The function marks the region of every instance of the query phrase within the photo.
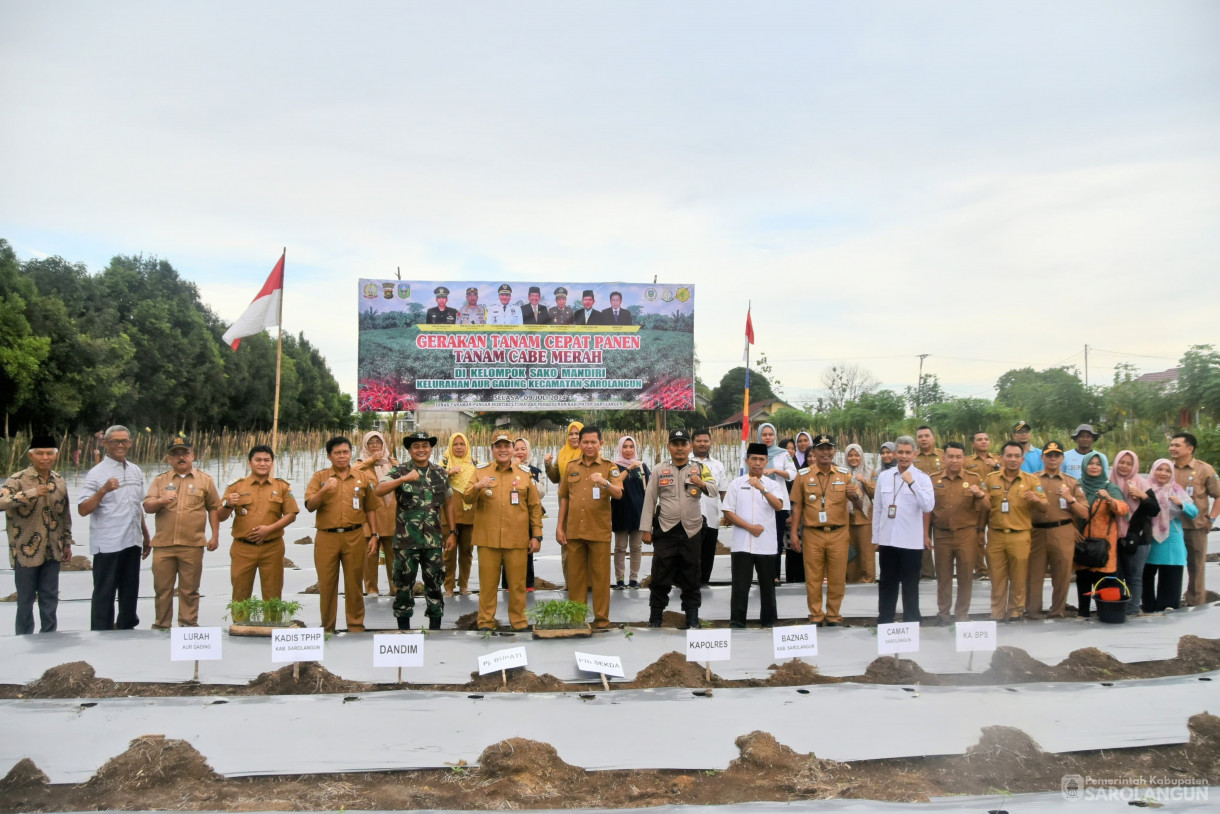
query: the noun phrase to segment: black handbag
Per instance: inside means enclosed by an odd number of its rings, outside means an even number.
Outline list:
[[[1088,569],[1094,569],[1103,567],[1108,563],[1110,546],[1109,541],[1104,538],[1095,538],[1089,537],[1076,542],[1074,550],[1074,561],[1078,566]],[[1090,525],[1094,515],[1094,508],[1097,504],[1096,500],[1089,512],[1089,517],[1086,523],[1086,528]]]

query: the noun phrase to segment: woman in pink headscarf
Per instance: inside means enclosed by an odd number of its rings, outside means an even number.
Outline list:
[[[1159,503],[1160,511],[1151,523],[1151,541],[1143,578],[1143,610],[1152,613],[1180,606],[1182,591],[1182,574],[1188,559],[1181,517],[1192,519],[1198,516],[1198,510],[1194,502],[1174,479],[1174,465],[1169,459],[1159,459],[1152,465],[1150,491],[1154,496],[1145,501]]]
[[[1147,480],[1139,474],[1139,458],[1132,450],[1122,450],[1116,455],[1109,479],[1119,487],[1131,509],[1129,516],[1117,518],[1118,534],[1118,576],[1126,582],[1131,595],[1127,611],[1129,617],[1139,614],[1141,604],[1144,568],[1149,552],[1151,521],[1160,513],[1160,507],[1156,499],[1149,499]]]

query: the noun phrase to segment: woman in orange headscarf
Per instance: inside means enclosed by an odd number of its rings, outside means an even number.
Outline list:
[[[469,442],[464,433],[458,432],[450,436],[448,448],[439,463],[449,474],[453,494],[450,499],[458,537],[456,546],[444,552],[445,579],[444,584],[445,595],[451,597],[456,591],[464,594],[469,593],[469,581],[472,564],[472,538],[474,515],[474,505],[464,503],[461,496],[475,475],[476,463],[473,458]]]

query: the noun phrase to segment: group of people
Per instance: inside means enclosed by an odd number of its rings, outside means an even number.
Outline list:
[[[528,286],[527,303],[512,303],[512,286],[506,283],[497,288],[498,302],[488,305],[480,304],[478,287],[468,287],[465,292],[465,302],[459,309],[448,306],[450,291],[445,285],[434,288],[436,304],[425,313],[425,324],[438,325],[562,325],[587,326],[628,326],[634,324],[632,312],[622,306],[622,292],[612,291],[609,296],[609,307],[597,308],[594,290],[588,289],[582,291],[579,307],[568,306],[568,288],[561,286],[554,289],[554,306],[543,305],[540,286]]]
[[[878,582],[878,623],[895,622],[900,596],[904,621],[920,621],[918,584],[922,574],[937,579],[937,623],[967,619],[975,577],[991,579],[991,618],[1002,621],[1064,617],[1070,584],[1077,584],[1077,615],[1089,616],[1092,596],[1117,578],[1129,589],[1129,613],[1179,607],[1186,572],[1185,603],[1203,604],[1207,533],[1220,510],[1220,483],[1213,468],[1194,457],[1196,438],[1180,431],[1144,477],[1135,452],[1121,450],[1112,464],[1092,447],[1099,434],[1088,424],[1076,428],[1074,450],[1053,441],[1031,448],[1029,425],[1021,421],[996,457],[986,433],[975,433],[970,454],[957,441],[938,447],[931,427],[880,445],[877,469],[867,469],[860,445],[849,444],[839,467],[834,437],[800,433],[790,451],[767,423],[746,450],[743,474],[733,479],[712,455],[709,431],[676,429],[668,436],[668,457],[649,469],[634,436],[621,436],[612,458],[604,457],[601,430],[572,421],[564,447],[535,467],[528,440],[497,431],[491,442],[492,461],[477,463],[467,436],[455,432],[439,457],[436,437],[419,430],[403,438],[405,461],[396,460],[380,432],[366,433],[355,462],[351,440],[335,436],[325,444],[329,466],[313,474],[304,493],[304,508],[315,515],[314,551],[323,628],[336,629],[341,571],[348,632],[364,631],[364,594],[378,592],[379,563],[383,558],[398,628],[411,629],[417,576],[422,579],[428,628],[440,628],[446,596],[467,592],[476,548],[480,582],[478,628],[495,629],[499,581],[507,588],[507,620],[513,629],[527,628],[526,595],[532,588],[532,556],[543,544],[541,497],[548,481],[558,486],[557,537],[569,599],[591,604],[594,629],[609,629],[610,591],[638,587],[643,545],[653,546],[648,624],[659,627],[676,585],[687,628],[700,626],[701,586],[708,584],[721,528],[730,534],[730,624],[744,628],[751,584],[759,584],[762,626],[776,623],[775,591],[783,555],[790,581],[805,581],[809,622],[830,627],[846,624],[841,612],[846,582]],[[301,510],[288,482],[273,476],[274,450],[261,444],[247,454],[250,473],[220,491],[209,474],[196,468],[191,439],[177,434],[167,444],[168,469],[147,483],[141,469],[127,459],[132,434],[120,425],[104,431],[105,457],[86,474],[76,503],[78,515],[89,518],[93,579],[91,629],[134,629],[141,559],[152,556],[156,630],[170,627],[177,596],[179,626],[196,625],[204,551],[218,548],[220,523],[232,518],[231,578],[234,601],[250,598],[257,573],[264,598],[280,598],[283,588],[284,532]],[[55,630],[60,566],[71,559],[71,503],[64,478],[54,470],[59,445],[50,435],[32,438],[28,466],[0,486],[17,591],[16,633],[33,633],[36,601],[43,633]],[[1047,571],[1053,586],[1048,610],[1041,605]]]

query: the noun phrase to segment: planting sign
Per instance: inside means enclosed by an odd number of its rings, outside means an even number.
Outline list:
[[[688,661],[702,662],[730,660],[731,640],[730,630],[725,629],[717,629],[701,630],[687,629],[687,646],[686,657]]]
[[[324,648],[325,634],[324,628],[293,628],[272,630],[272,663],[307,661],[322,661]]]
[[[171,637],[171,661],[189,661],[218,660],[222,659],[222,636],[220,627],[175,627],[170,629]]]
[[[363,279],[359,281],[359,411],[415,410],[419,407],[480,410],[605,409],[694,410],[694,285],[560,282],[414,281]]]
[[[412,634],[374,634],[373,639],[374,656],[373,661],[374,667],[424,667],[424,635],[417,633]]]
[[[882,655],[909,652],[918,652],[919,645],[920,624],[915,622],[904,623],[878,624],[877,633],[878,654]]]

